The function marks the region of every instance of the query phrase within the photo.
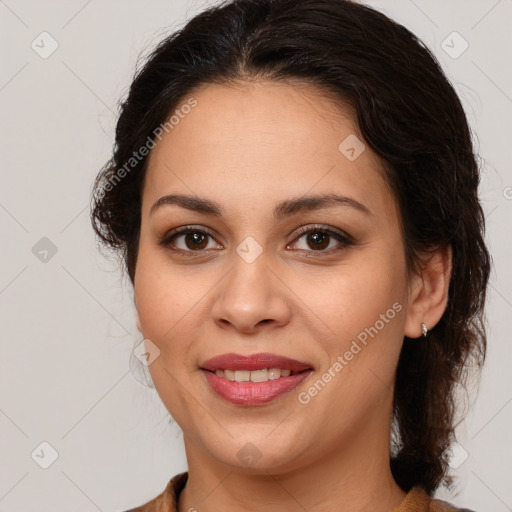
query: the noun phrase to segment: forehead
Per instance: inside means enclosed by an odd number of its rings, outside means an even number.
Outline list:
[[[206,150],[219,148],[236,154],[242,146],[247,161],[256,153],[260,162],[268,153],[273,157],[298,156],[325,148],[328,152],[332,134],[336,145],[336,139],[344,133],[353,133],[357,131],[353,122],[352,108],[340,101],[335,102],[327,97],[318,89],[311,85],[298,82],[288,82],[264,81],[238,82],[227,84],[209,84],[201,86],[189,94],[176,108],[178,112],[191,97],[198,104],[172,128],[167,139],[177,139],[188,148],[199,147]],[[261,153],[261,145],[265,145],[266,153]]]
[[[215,195],[216,201],[232,203],[238,198],[241,202],[303,195],[309,192],[320,193],[331,192],[335,189],[343,194],[356,196],[370,207],[389,208],[389,195],[379,159],[362,140],[354,121],[353,111],[349,106],[328,96],[310,84],[267,81],[252,81],[226,85],[212,84],[195,89],[176,107],[174,113],[193,98],[195,107],[182,110],[178,120],[152,151],[149,159],[144,196],[155,200],[165,193],[180,191],[206,196]]]

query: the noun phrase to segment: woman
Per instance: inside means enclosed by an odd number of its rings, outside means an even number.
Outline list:
[[[460,101],[432,54],[406,29],[369,7],[345,0],[233,0],[206,10],[159,44],[133,82],[117,123],[115,153],[96,180],[92,218],[101,241],[121,251],[131,280],[151,379],[167,409],[183,431],[189,471],[173,477],[162,494],[134,511],[272,510],[345,511],[447,511],[456,509],[431,497],[439,485],[449,482],[447,453],[454,438],[454,388],[464,380],[464,368],[470,361],[482,364],[485,354],[485,332],[482,317],[489,270],[489,256],[483,240],[484,219],[477,195],[479,177],[467,121]]]

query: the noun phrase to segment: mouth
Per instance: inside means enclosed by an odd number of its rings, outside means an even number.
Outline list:
[[[218,395],[233,404],[250,406],[264,404],[274,400],[295,388],[305,380],[314,370],[310,364],[285,357],[267,353],[260,353],[247,356],[236,354],[227,354],[210,359],[202,364],[200,368],[212,390]]]

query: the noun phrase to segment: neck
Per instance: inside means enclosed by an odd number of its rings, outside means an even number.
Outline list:
[[[325,454],[314,453],[315,459],[293,470],[265,469],[255,470],[250,474],[248,470],[226,465],[213,459],[188,437],[184,437],[189,469],[187,483],[179,498],[179,512],[199,510],[203,512],[222,510],[228,512],[243,510],[249,512],[282,512],[306,510],[317,512],[330,512],[337,509],[346,512],[360,512],[370,510],[377,512],[390,512],[401,503],[405,494],[393,479],[389,465],[389,441],[367,433],[338,447],[329,447]]]

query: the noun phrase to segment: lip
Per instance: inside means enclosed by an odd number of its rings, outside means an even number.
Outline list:
[[[227,370],[246,370],[253,371],[268,368],[288,369],[293,372],[302,372],[305,370],[313,369],[312,365],[307,363],[281,356],[269,353],[260,353],[249,355],[244,355],[233,353],[227,353],[210,359],[202,363],[200,367],[203,370],[207,370],[214,373],[216,369]]]
[[[264,382],[241,382],[231,381],[222,377],[217,376],[214,372],[208,370],[202,369],[201,370],[212,390],[227,401],[236,405],[243,405],[250,406],[263,405],[276,399],[300,385],[313,371],[311,368],[294,375]]]

